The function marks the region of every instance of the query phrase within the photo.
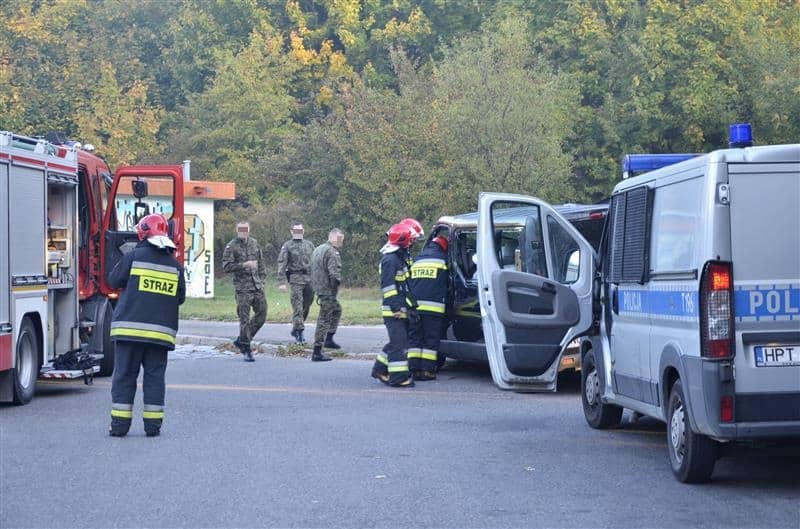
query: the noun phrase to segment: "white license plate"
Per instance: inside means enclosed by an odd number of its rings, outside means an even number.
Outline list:
[[[755,362],[757,367],[772,367],[795,366],[800,366],[800,345],[793,345],[755,346],[754,349]]]

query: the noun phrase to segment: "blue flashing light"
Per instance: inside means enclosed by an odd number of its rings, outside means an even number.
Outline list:
[[[622,165],[623,173],[623,178],[627,178],[633,174],[655,170],[693,158],[697,154],[629,154],[624,157]]]
[[[748,123],[738,123],[729,125],[729,146],[732,148],[739,148],[752,146],[754,142],[753,138],[751,125]]]

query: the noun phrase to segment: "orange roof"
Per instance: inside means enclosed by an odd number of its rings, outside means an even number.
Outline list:
[[[235,183],[231,182],[201,181],[197,180],[183,181],[184,191],[184,198],[196,198],[216,200],[231,200],[236,198],[235,189]],[[167,179],[156,179],[150,178],[148,181],[148,195],[153,196],[168,196],[172,195],[172,181]],[[121,183],[117,193],[124,195],[132,195],[131,183],[132,179],[126,178]]]

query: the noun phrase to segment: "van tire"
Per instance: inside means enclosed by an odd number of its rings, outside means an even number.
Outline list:
[[[13,390],[13,402],[17,405],[23,405],[29,403],[33,398],[39,371],[39,342],[35,327],[29,318],[24,317],[19,330],[15,351],[15,366],[12,370]]]
[[[686,401],[680,378],[672,386],[668,403],[667,424],[667,443],[671,467],[673,472],[678,480],[685,483],[700,483],[709,481],[712,474],[718,454],[718,443],[706,436],[692,431],[685,404]]]
[[[620,423],[624,409],[618,406],[604,403],[600,399],[602,392],[600,385],[600,379],[596,369],[596,364],[593,350],[589,349],[581,358],[581,386],[582,402],[585,418],[590,427],[597,429],[608,429],[617,427]]]

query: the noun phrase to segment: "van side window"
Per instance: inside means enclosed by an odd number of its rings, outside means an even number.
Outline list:
[[[694,251],[697,232],[700,226],[702,179],[697,178],[658,188],[655,192],[653,207],[651,249],[651,269],[653,273],[688,271],[696,268]]]
[[[642,282],[645,274],[645,264],[647,260],[647,247],[648,189],[644,186],[614,196],[610,205],[611,219],[610,223],[611,229],[609,236],[609,248],[606,265],[608,280],[613,283],[624,282]]]
[[[575,283],[579,277],[580,250],[577,243],[573,238],[554,218],[548,215],[547,223],[548,223],[549,238],[553,276],[553,280],[563,284]]]

